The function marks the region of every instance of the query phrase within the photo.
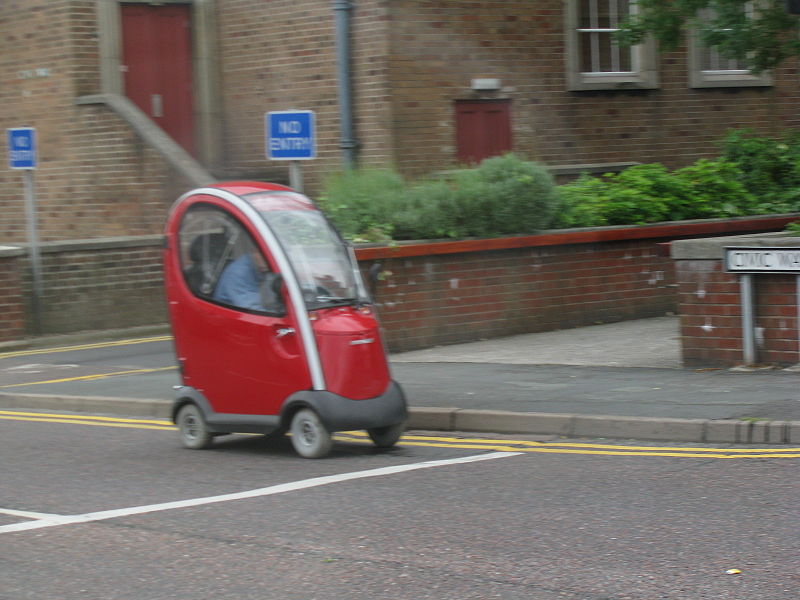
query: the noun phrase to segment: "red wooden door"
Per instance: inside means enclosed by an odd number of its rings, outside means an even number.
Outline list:
[[[122,26],[124,79],[126,94],[135,104],[190,153],[194,153],[194,142],[190,13],[190,5],[173,4],[168,5],[122,4]]]
[[[504,100],[466,100],[456,102],[456,123],[457,157],[460,162],[475,163],[487,158],[505,153],[512,149],[510,113],[510,101]]]

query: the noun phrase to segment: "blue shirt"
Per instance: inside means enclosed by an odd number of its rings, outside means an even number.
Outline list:
[[[224,270],[217,284],[213,296],[215,300],[241,308],[255,310],[264,310],[261,294],[261,285],[264,280],[264,276],[254,265],[252,258],[249,253],[241,256],[228,265]]]

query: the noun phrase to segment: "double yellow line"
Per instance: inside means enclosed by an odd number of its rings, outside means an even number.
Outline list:
[[[0,410],[0,419],[7,420],[84,425],[159,430],[175,430],[171,422],[163,420],[155,420],[84,415],[12,411]]]
[[[0,359],[39,355],[44,354],[57,353],[84,350],[97,349],[163,341],[170,341],[173,339],[171,335],[164,335],[142,338],[138,338],[101,342],[59,347],[35,349],[8,352],[0,353]]]
[[[99,349],[173,340],[171,335],[158,336],[112,341],[108,341],[78,345],[60,347],[26,350],[0,353],[0,359],[22,357],[85,350]],[[71,377],[12,384],[0,385],[0,389],[12,388],[48,384],[97,380],[112,377],[160,372],[177,369],[176,365],[166,367],[136,369]]]
[[[0,389],[30,386],[46,384],[86,381],[90,381],[119,376],[160,372],[171,370],[176,370],[178,366],[167,366],[169,367],[146,368],[95,374],[65,378],[10,384],[0,386]]]
[[[513,452],[597,455],[620,456],[652,456],[706,458],[724,459],[741,458],[800,458],[800,448],[719,448],[621,445],[550,441],[540,442],[525,440],[508,440],[477,438],[463,438],[406,434],[400,441],[404,445],[457,448],[475,450],[482,449],[494,451]],[[367,436],[365,432],[346,432],[350,439],[355,440]]]
[[[638,456],[718,459],[769,458],[800,458],[800,448],[722,448],[624,445],[550,441],[544,442],[521,440],[463,437],[452,437],[409,433],[402,436],[399,445],[408,446],[446,448],[507,452],[617,456]],[[8,420],[155,430],[173,431],[176,427],[170,422],[165,420],[125,418],[67,414],[57,414],[0,410],[0,419]],[[366,433],[361,431],[338,432],[334,437],[337,441],[364,444],[371,443]]]

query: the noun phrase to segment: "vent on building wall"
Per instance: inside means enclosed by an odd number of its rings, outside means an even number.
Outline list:
[[[486,91],[499,90],[501,87],[501,82],[499,79],[491,78],[476,78],[471,80],[471,89],[477,91]]]

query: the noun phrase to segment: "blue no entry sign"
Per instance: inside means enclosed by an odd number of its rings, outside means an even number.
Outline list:
[[[272,160],[306,160],[316,158],[315,121],[314,111],[274,111],[266,114],[266,157]]]
[[[8,149],[9,167],[12,169],[35,169],[37,165],[36,133],[35,128],[26,127],[24,128],[11,128],[7,129],[8,137]]]

